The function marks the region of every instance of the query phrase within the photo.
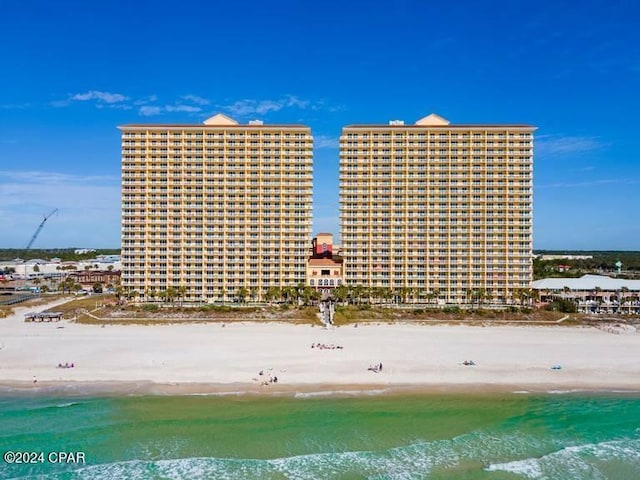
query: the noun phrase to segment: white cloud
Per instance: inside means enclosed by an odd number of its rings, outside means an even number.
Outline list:
[[[320,135],[314,135],[314,147],[320,149],[326,148],[329,149],[335,149],[339,148],[339,138],[335,137]]]
[[[260,100],[246,99],[240,100],[228,105],[219,106],[226,111],[234,115],[243,116],[256,115],[254,114],[263,115],[271,112],[275,112],[286,108],[292,108],[305,109],[310,108],[315,110],[321,107],[320,103],[315,104],[309,101],[300,99],[299,97],[291,95],[287,95],[277,100]]]
[[[116,176],[98,175],[91,176],[83,175],[77,175],[55,172],[33,171],[9,171],[5,170],[0,172],[0,186],[5,179],[11,181],[42,185],[53,185],[73,183],[83,184],[92,183],[108,183],[119,182],[120,178]]]
[[[82,101],[87,101],[94,100],[108,104],[112,104],[126,101],[129,98],[119,93],[114,93],[92,90],[85,93],[76,94],[71,96],[69,100]]]
[[[201,107],[194,106],[190,105],[178,104],[176,105],[168,105],[160,106],[144,105],[139,108],[138,113],[143,116],[154,116],[161,115],[165,113],[181,112],[192,113],[197,113],[202,111]]]
[[[536,148],[536,154],[547,155],[558,155],[589,152],[604,148],[606,144],[600,141],[599,137],[587,137],[569,136],[547,135],[537,137],[535,146]]]
[[[130,98],[120,93],[115,93],[93,90],[91,90],[86,92],[73,94],[69,95],[67,99],[50,102],[50,105],[54,107],[66,107],[75,102],[92,102],[98,108],[105,108],[103,107],[122,109],[131,109],[131,107],[126,103]]]
[[[144,97],[133,102],[133,105],[137,106],[142,105],[147,105],[145,104],[156,102],[159,98],[155,95],[149,95],[151,96]]]
[[[193,103],[197,105],[201,105],[203,106],[208,105],[211,103],[209,100],[202,97],[195,95],[189,94],[187,95],[183,95],[181,98],[186,101]]]
[[[211,105],[211,101],[203,97],[192,94],[183,95],[171,104],[158,105],[158,96],[154,95],[133,99],[122,94],[96,90],[90,90],[85,92],[69,95],[67,99],[54,101],[49,104],[55,107],[65,107],[78,102],[92,102],[97,109],[113,109],[130,110],[137,107],[138,114],[145,117],[162,115],[170,113],[180,113],[197,114],[203,112],[204,107]],[[242,99],[226,105],[218,104],[216,107],[235,116],[246,117],[257,115],[263,115],[288,108],[313,111],[324,110],[334,112],[342,108],[327,106],[323,100],[313,102],[294,95],[285,95],[278,99],[255,100],[251,99]]]
[[[202,111],[202,108],[188,105],[166,105],[163,109],[167,112],[184,112],[193,113]]]
[[[21,104],[0,104],[0,109],[6,109],[10,110],[15,109],[25,109],[31,106],[31,104],[29,103],[25,103]]]
[[[139,114],[143,116],[153,116],[161,114],[162,110],[161,107],[155,106],[150,106],[144,105],[146,106],[141,106],[138,111]]]

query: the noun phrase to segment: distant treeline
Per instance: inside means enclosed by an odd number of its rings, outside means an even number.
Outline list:
[[[616,271],[616,264],[619,260],[622,264],[622,273],[629,273],[636,274],[640,273],[640,251],[541,251],[536,250],[535,254],[558,255],[578,255],[591,256],[594,258],[588,259],[580,259],[534,260],[534,278],[536,279],[554,276],[555,277],[577,277],[585,274],[594,273],[611,273]],[[570,268],[562,272],[558,271],[558,265],[569,266]]]
[[[52,258],[59,258],[63,261],[77,261],[95,258],[98,255],[120,255],[120,249],[96,249],[96,251],[84,254],[78,254],[74,253],[75,248],[67,248],[65,249],[0,249],[0,261],[10,261],[19,258],[24,260],[37,259],[41,259],[48,260]]]

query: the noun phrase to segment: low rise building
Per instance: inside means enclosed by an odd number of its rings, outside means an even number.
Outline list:
[[[342,259],[334,255],[333,235],[330,233],[319,233],[312,241],[311,255],[307,263],[307,285],[320,290],[328,290],[342,285],[344,281],[343,274],[343,264]]]
[[[88,270],[86,271],[77,272],[70,275],[73,280],[83,286],[91,286],[97,283],[100,283],[104,285],[114,285],[120,282],[121,271],[111,271],[107,270],[99,271]]]
[[[588,313],[615,313],[636,314],[640,313],[640,280],[629,280],[597,275],[585,275],[579,278],[547,278],[539,280],[533,282],[532,287],[538,294],[541,303],[550,303],[557,299],[562,299],[574,301],[579,312]]]

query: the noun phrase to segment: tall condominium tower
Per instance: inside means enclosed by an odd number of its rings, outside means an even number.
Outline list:
[[[309,128],[301,125],[264,125],[260,120],[242,124],[220,113],[199,125],[122,125],[122,282],[125,289],[145,300],[172,292],[190,301],[210,301],[235,298],[239,293],[247,297],[260,298],[269,287],[304,283],[311,230],[312,171],[312,136]]]
[[[346,284],[372,287],[384,287],[457,303],[473,301],[480,296],[491,295],[494,301],[511,302],[517,289],[530,288],[532,277],[532,144],[534,127],[526,125],[453,125],[438,115],[432,114],[409,126],[400,121],[392,121],[387,125],[352,125],[344,127],[340,139],[340,189],[342,250]]]

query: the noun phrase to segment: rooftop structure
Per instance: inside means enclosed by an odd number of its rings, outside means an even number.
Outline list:
[[[620,291],[624,289],[631,291],[640,291],[640,280],[629,280],[597,275],[592,275],[588,274],[578,278],[547,278],[534,281],[531,288],[538,290],[560,291],[567,289],[575,292],[580,291],[593,291],[597,290],[610,291]]]

